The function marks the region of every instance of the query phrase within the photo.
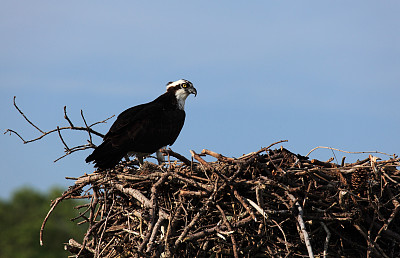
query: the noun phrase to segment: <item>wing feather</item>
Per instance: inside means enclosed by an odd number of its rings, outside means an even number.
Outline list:
[[[155,100],[151,102],[133,107],[126,110],[119,115],[104,138],[103,143],[96,148],[91,155],[86,158],[86,162],[94,161],[96,167],[103,168],[110,168],[114,166],[129,152],[144,153],[154,153],[163,146],[172,145],[177,138],[183,126],[185,118],[185,112],[177,107],[175,96],[167,92]]]
[[[114,148],[122,149],[126,151],[142,152],[147,153],[152,153],[164,146],[173,144],[177,138],[183,126],[185,118],[185,112],[181,110],[165,110],[161,104],[151,103],[152,104],[138,106],[127,110],[122,113],[121,114],[106,135],[104,140],[109,140]]]

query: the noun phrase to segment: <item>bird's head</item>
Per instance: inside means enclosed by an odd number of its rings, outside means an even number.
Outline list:
[[[193,95],[197,96],[197,90],[196,90],[191,82],[187,80],[183,79],[180,80],[167,83],[167,92],[174,92],[178,102],[179,107],[184,110],[185,99],[191,94],[195,94]]]
[[[183,79],[172,82],[169,82],[167,85],[167,91],[176,91],[174,92],[180,91],[182,95],[186,95],[186,97],[190,94],[194,94],[195,96],[197,95],[197,91],[193,86],[193,85],[190,81]]]

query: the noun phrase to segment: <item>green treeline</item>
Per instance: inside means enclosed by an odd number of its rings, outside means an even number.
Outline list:
[[[29,188],[24,188],[16,191],[9,200],[0,200],[0,257],[5,258],[12,258],[16,257],[20,258],[49,257],[67,257],[70,253],[64,250],[64,244],[71,238],[81,241],[85,231],[84,226],[77,226],[76,221],[72,223],[71,218],[75,217],[79,214],[73,207],[83,203],[82,201],[76,201],[70,200],[60,203],[55,209],[47,222],[44,233],[44,246],[40,246],[39,241],[39,233],[41,225],[50,207],[51,200],[54,200],[62,194],[63,190],[59,188],[50,190],[48,193],[41,193]]]

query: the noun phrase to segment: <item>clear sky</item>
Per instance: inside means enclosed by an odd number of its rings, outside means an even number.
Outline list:
[[[67,125],[63,117],[63,107],[67,105],[69,117],[78,125],[83,125],[79,114],[82,109],[89,124],[101,120],[135,105],[150,101],[163,93],[167,82],[184,78],[192,81],[198,91],[197,97],[189,96],[186,105],[187,118],[181,134],[172,149],[188,157],[190,148],[198,152],[205,148],[233,157],[259,149],[279,140],[289,140],[283,146],[294,152],[304,155],[315,146],[328,146],[350,151],[379,151],[400,154],[400,14],[400,1],[120,1],[20,1],[2,0],[0,6],[0,130],[14,129],[28,140],[41,134],[24,121],[12,105],[13,95],[24,113],[44,131]],[[24,145],[15,135],[0,135],[0,198],[7,198],[15,188],[27,185],[43,190],[55,185],[66,186],[74,182],[63,179],[92,172],[94,168],[83,161],[90,151],[78,152],[56,163],[52,161],[63,154],[63,146],[55,134],[34,143]],[[335,154],[338,160],[344,155],[351,161],[369,156],[344,154],[327,150],[318,150],[310,154],[312,158],[327,160]],[[86,143],[86,134],[81,131],[63,134],[69,145]],[[109,123],[95,128],[104,134],[109,128]]]

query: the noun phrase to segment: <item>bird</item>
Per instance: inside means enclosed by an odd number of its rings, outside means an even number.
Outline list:
[[[160,164],[163,162],[163,156],[159,150],[174,143],[180,133],[185,121],[185,102],[190,93],[197,97],[197,90],[190,81],[183,79],[179,80],[167,83],[166,88],[166,92],[150,102],[132,107],[119,114],[116,120],[105,135],[101,144],[95,148],[93,152],[84,160],[88,163],[93,162],[95,167],[99,169],[107,169],[114,168],[124,157],[135,156],[139,160],[139,164],[143,166],[143,158],[157,151],[157,158]]]

